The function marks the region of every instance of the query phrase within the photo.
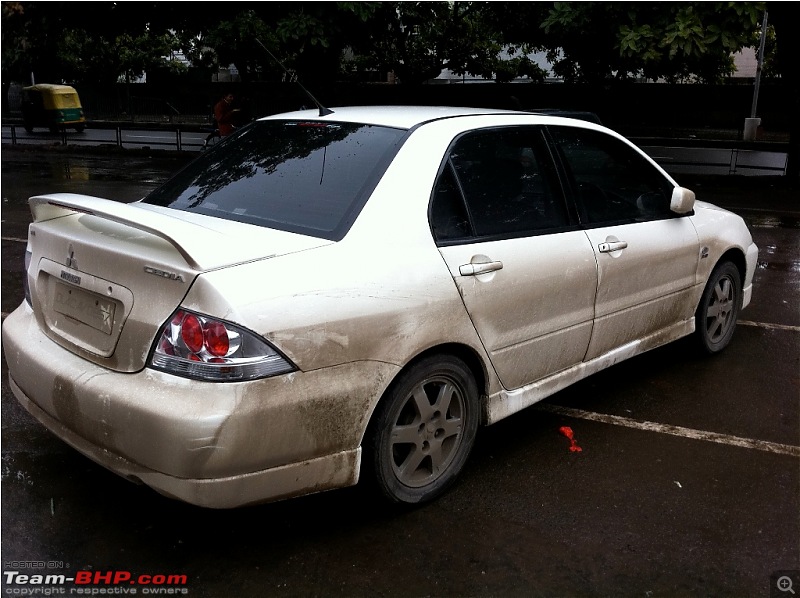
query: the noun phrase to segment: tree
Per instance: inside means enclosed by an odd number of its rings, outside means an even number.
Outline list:
[[[159,21],[173,28],[181,40],[181,46],[189,59],[197,65],[225,67],[234,63],[244,82],[258,79],[282,79],[285,75],[283,68],[261,47],[262,43],[289,69],[303,79],[325,82],[336,80],[340,72],[345,49],[354,37],[358,36],[365,21],[379,3],[361,2],[297,2],[289,3],[225,2],[223,19],[213,17],[208,13],[191,12],[176,7],[176,3],[159,3]]]
[[[401,83],[418,84],[437,76],[446,68],[457,74],[467,74],[501,81],[524,75],[540,78],[544,75],[524,54],[503,59],[504,52],[514,55],[519,48],[506,47],[501,36],[498,15],[491,2],[382,2],[368,19],[364,36],[354,40],[352,48],[366,66],[385,72],[393,71]]]
[[[2,72],[5,80],[28,81],[33,77],[38,82],[115,82],[121,77],[131,79],[157,66],[180,67],[170,59],[172,52],[178,50],[176,37],[166,29],[158,30],[148,25],[148,13],[155,4],[124,2],[3,2]],[[90,13],[94,16],[90,21],[85,18]]]
[[[39,80],[84,80],[107,81],[169,63],[168,55],[182,49],[195,65],[213,67],[235,64],[244,80],[283,78],[283,71],[255,41],[260,41],[300,78],[324,85],[341,77],[342,69],[356,64],[383,72],[394,71],[402,83],[416,84],[437,76],[443,69],[499,81],[527,75],[537,81],[544,74],[527,56],[535,50],[547,50],[555,74],[569,81],[595,81],[639,78],[712,82],[721,81],[733,68],[731,54],[751,43],[766,4],[755,2],[438,2],[224,2],[219,11],[189,10],[184,2],[3,2],[3,77],[27,81],[32,71]]]
[[[65,30],[59,46],[59,70],[68,80],[85,82],[112,83],[121,79],[128,82],[144,75],[147,71],[166,66],[177,72],[186,69],[182,63],[165,60],[175,49],[175,37],[167,33],[160,35],[147,34],[137,35],[122,33],[112,38],[104,36],[95,37],[82,30]]]
[[[605,2],[554,2],[539,26],[544,33],[543,43],[548,49],[548,55],[554,66],[554,73],[568,81],[592,81],[641,77],[654,80],[717,82],[733,72],[732,54],[751,43],[752,34],[759,26],[765,4],[753,2],[683,2],[649,3]]]

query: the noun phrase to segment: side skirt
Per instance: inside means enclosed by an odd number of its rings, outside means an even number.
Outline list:
[[[567,369],[533,383],[511,391],[503,390],[487,397],[484,406],[484,425],[490,425],[538,402],[575,383],[593,374],[625,360],[666,344],[693,333],[695,329],[695,319],[690,318],[658,331],[641,339],[628,343],[587,362],[583,362]]]

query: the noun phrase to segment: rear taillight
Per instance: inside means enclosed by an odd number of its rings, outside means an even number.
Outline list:
[[[32,259],[32,253],[30,250],[26,250],[24,261],[23,282],[24,295],[25,299],[29,306],[32,306],[32,301],[29,282],[28,275],[29,267],[31,263]]]
[[[227,322],[184,310],[178,310],[160,331],[149,365],[153,368],[183,377],[216,382],[250,380],[287,373],[294,370],[294,366],[263,339],[251,332]]]

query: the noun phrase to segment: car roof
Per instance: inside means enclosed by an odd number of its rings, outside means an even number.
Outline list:
[[[333,113],[321,116],[318,109],[298,111],[271,115],[260,120],[306,120],[340,122],[351,122],[409,129],[421,124],[435,120],[465,116],[490,115],[518,115],[526,114],[518,111],[488,108],[455,107],[445,106],[348,106],[330,108]]]
[[[588,111],[561,109],[545,108],[539,109],[535,108],[531,108],[524,111],[540,115],[553,116],[560,116],[566,118],[578,119],[597,124],[602,124],[601,120],[595,113]]]

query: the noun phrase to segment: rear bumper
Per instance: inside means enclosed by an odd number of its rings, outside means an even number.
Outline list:
[[[373,408],[397,368],[378,362],[358,362],[310,372],[302,372],[244,383],[207,383],[192,381],[147,369],[137,373],[119,373],[104,369],[65,350],[42,333],[29,307],[25,303],[5,319],[2,334],[12,391],[23,406],[54,434],[97,463],[129,479],[142,482],[161,493],[201,506],[224,508],[274,500],[355,484],[358,480],[362,437]]]
[[[216,508],[230,508],[276,500],[353,485],[358,482],[361,454],[360,448],[265,470],[215,479],[190,479],[180,478],[143,467],[88,442],[51,417],[26,396],[11,378],[10,383],[12,391],[23,407],[50,431],[73,448],[98,464],[133,482],[145,484],[161,494],[203,507]]]

